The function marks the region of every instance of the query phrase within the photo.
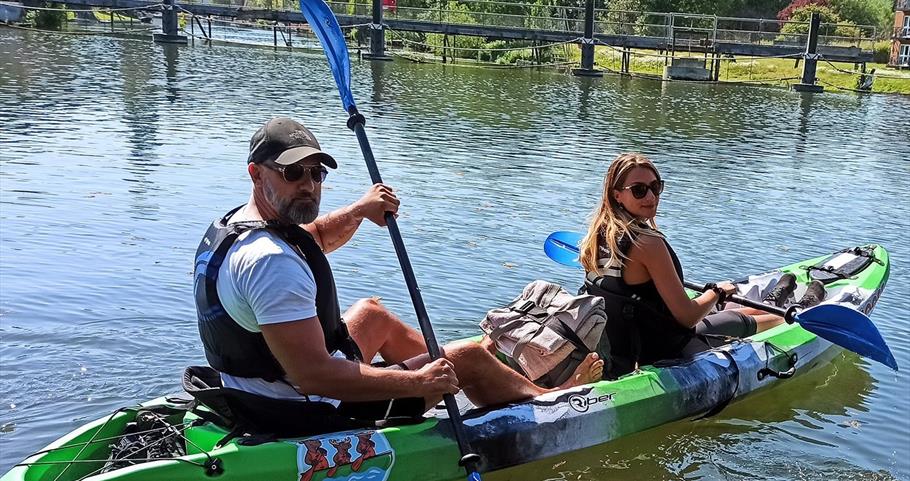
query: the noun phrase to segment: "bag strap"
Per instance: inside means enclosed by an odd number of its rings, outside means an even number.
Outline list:
[[[572,344],[579,350],[584,351],[586,354],[592,352],[574,330],[568,326],[565,322],[558,318],[554,318],[547,322],[547,326]]]
[[[546,326],[546,323],[541,323],[538,328],[538,329],[533,332],[527,334],[517,341],[512,353],[512,358],[517,360],[530,341],[532,339],[538,335]]]
[[[506,332],[511,331],[513,328],[525,323],[531,322],[522,317],[507,322],[492,330],[488,335],[492,342],[497,342],[500,337]]]

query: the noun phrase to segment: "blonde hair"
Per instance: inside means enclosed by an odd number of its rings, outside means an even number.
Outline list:
[[[608,169],[604,180],[602,198],[599,206],[593,211],[588,230],[580,245],[580,260],[586,272],[596,272],[601,267],[598,262],[601,247],[605,247],[609,250],[611,263],[616,262],[621,266],[625,257],[618,246],[620,239],[628,235],[634,244],[637,235],[660,235],[653,217],[643,223],[632,215],[615,200],[612,191],[620,189],[631,171],[638,166],[650,169],[660,181],[660,174],[650,159],[639,153],[622,153],[615,158]]]

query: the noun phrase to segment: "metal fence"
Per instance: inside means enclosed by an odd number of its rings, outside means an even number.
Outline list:
[[[595,13],[595,32],[600,34],[638,36],[666,39],[668,43],[693,42],[709,45],[719,42],[768,45],[806,45],[809,23],[766,19],[723,17],[710,15],[597,9]],[[582,33],[584,29],[584,9],[576,6],[541,5],[483,0],[462,0],[456,3],[450,2],[431,8],[401,6],[384,8],[384,18],[390,20],[404,20],[442,24],[520,28],[560,32]],[[836,24],[822,23],[820,29],[819,46],[858,47],[868,51],[879,37],[876,27],[870,25]],[[252,9],[296,11],[299,7],[297,0],[184,0],[184,3],[210,4]],[[336,14],[360,17],[369,22],[373,4],[360,1],[331,1],[327,2]],[[904,35],[903,28],[894,35]]]

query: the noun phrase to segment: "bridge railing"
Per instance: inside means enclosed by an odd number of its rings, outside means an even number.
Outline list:
[[[597,9],[595,13],[595,34],[641,36],[664,39],[668,46],[675,41],[675,46],[710,45],[719,42],[770,45],[805,46],[808,33],[808,22],[781,21],[774,19],[723,17],[710,15]],[[572,6],[532,5],[515,2],[484,0],[461,0],[442,4],[433,8],[402,6],[384,8],[384,19],[460,25],[521,28],[560,32],[582,33],[584,29],[584,9]],[[870,50],[879,33],[874,26],[846,24],[822,24],[820,28],[819,46],[851,46]],[[229,6],[238,8],[295,11],[299,8],[298,0],[185,0],[181,3],[192,3]],[[353,1],[328,1],[335,14],[362,17],[368,23],[373,9],[369,1],[357,0]]]

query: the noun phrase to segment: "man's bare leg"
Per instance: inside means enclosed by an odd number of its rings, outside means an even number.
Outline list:
[[[539,387],[495,358],[484,346],[472,341],[459,341],[445,345],[443,349],[445,357],[453,363],[460,386],[472,403],[480,407],[524,400],[549,392],[601,380],[603,369],[603,361],[598,359],[595,354],[589,355],[579,366],[567,382],[558,388],[550,389]],[[409,369],[418,369],[430,360],[427,354],[405,361]]]
[[[384,361],[391,364],[399,363],[427,352],[425,341],[419,332],[403,323],[400,319],[379,302],[378,298],[373,297],[358,300],[343,315],[350,334],[362,352],[365,362],[369,363],[378,352]]]

